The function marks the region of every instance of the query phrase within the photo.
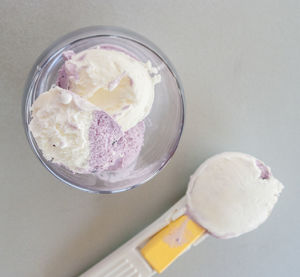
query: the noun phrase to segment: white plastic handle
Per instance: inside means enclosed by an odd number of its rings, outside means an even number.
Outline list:
[[[140,253],[139,249],[144,246],[149,239],[172,221],[185,214],[186,212],[186,197],[184,196],[171,208],[154,222],[126,243],[81,275],[78,277],[148,277],[152,276],[156,273],[146,261]],[[203,235],[199,240],[194,243],[194,245],[203,240],[207,235]]]

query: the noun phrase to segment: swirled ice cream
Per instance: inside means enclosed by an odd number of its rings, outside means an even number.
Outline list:
[[[69,50],[64,56],[66,60],[64,65],[60,71],[57,85],[70,90],[91,102],[114,118],[124,131],[128,130],[144,119],[150,113],[154,98],[154,85],[161,80],[156,68],[153,68],[150,62],[143,63],[136,59],[121,51],[114,50],[109,50],[105,48],[98,47],[85,50],[77,54]]]
[[[70,50],[63,53],[65,62],[58,73],[57,84],[48,91],[41,94],[32,105],[32,118],[29,127],[38,145],[46,159],[58,164],[62,165],[76,173],[100,172],[106,170],[115,170],[128,167],[135,161],[141,150],[144,141],[145,125],[143,121],[150,111],[153,103],[155,86],[160,80],[160,76],[155,68],[151,66],[150,62],[144,63],[121,51],[105,49],[95,47],[76,54]]]

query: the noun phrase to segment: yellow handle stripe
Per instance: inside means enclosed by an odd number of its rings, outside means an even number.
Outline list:
[[[166,269],[181,253],[201,236],[205,233],[205,229],[200,226],[194,222],[187,216],[183,215],[165,227],[153,236],[140,251],[143,256],[153,268],[155,270],[160,273]]]

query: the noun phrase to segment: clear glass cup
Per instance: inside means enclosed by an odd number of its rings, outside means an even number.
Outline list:
[[[25,91],[23,105],[23,115],[25,131],[29,142],[34,152],[45,167],[55,176],[66,184],[88,192],[105,193],[113,193],[128,190],[148,181],[163,169],[176,150],[182,133],[184,122],[184,98],[182,85],[174,68],[164,54],[152,43],[145,38],[131,31],[118,27],[96,26],[81,29],[66,35],[49,47],[38,59],[30,73]],[[80,51],[100,44],[114,46],[122,49],[144,62],[151,61],[152,65],[159,68],[161,76],[161,82],[155,87],[155,97],[151,112],[145,120],[146,128],[144,144],[136,162],[129,168],[115,171],[106,171],[99,174],[75,174],[63,167],[46,160],[43,156],[28,128],[31,118],[30,107],[38,96],[49,89],[56,81],[58,70],[63,64],[62,53],[67,50]]]

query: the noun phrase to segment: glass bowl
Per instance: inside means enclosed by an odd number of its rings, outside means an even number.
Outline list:
[[[39,58],[30,73],[25,91],[23,105],[23,116],[25,129],[28,140],[34,152],[45,167],[55,176],[66,184],[88,192],[105,193],[113,193],[128,190],[148,181],[163,169],[176,150],[182,133],[184,122],[184,102],[183,89],[175,69],[165,55],[152,43],[145,38],[131,31],[118,27],[96,26],[81,29],[66,35],[49,47]],[[77,52],[98,45],[111,45],[125,50],[143,62],[151,61],[152,65],[159,68],[161,77],[161,82],[155,86],[155,97],[151,112],[145,120],[146,129],[143,147],[136,161],[130,168],[113,171],[105,171],[100,174],[75,174],[63,167],[46,160],[37,145],[28,127],[31,119],[30,107],[38,96],[49,89],[56,81],[58,70],[63,64],[62,52],[69,50]]]

